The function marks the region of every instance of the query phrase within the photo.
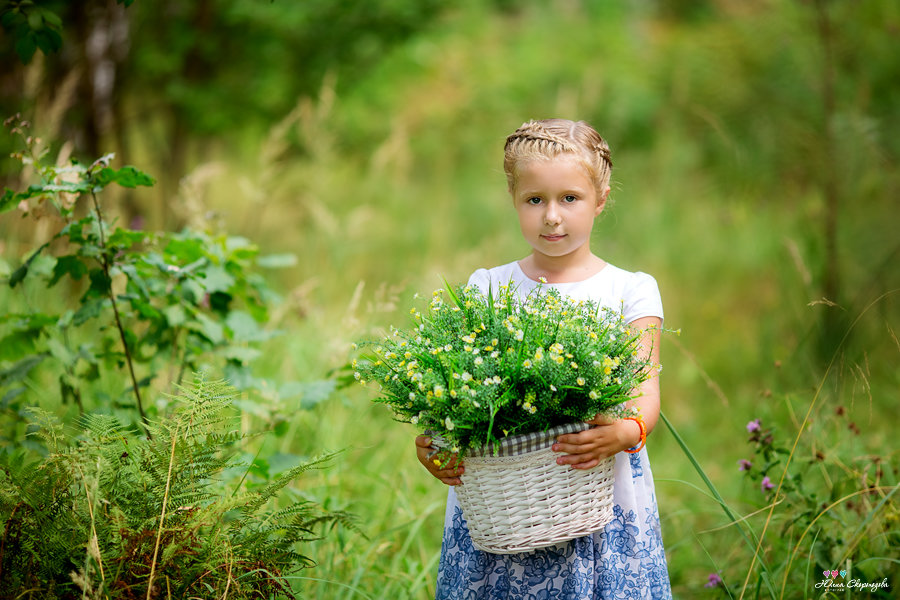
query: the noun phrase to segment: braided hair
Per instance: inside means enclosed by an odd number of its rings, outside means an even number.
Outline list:
[[[532,160],[546,160],[564,154],[574,155],[585,168],[594,183],[597,193],[601,194],[609,185],[612,165],[609,147],[605,140],[587,122],[562,119],[548,119],[544,120],[532,120],[525,123],[506,139],[504,157],[504,170],[506,174],[510,191],[514,190],[517,165]]]

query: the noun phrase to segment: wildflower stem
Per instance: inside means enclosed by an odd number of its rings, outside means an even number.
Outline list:
[[[870,309],[886,298],[900,292],[900,289],[895,289],[886,292],[868,304],[859,314],[847,329],[837,346],[821,378],[803,421],[801,423],[792,447],[786,459],[783,472],[775,491],[776,499],[780,492],[789,467],[795,453],[801,437],[824,387],[829,375],[846,340],[857,324]],[[787,585],[788,575],[796,553],[796,549],[788,558],[788,563],[785,569],[780,598],[783,598]],[[774,508],[769,514],[765,523],[757,548],[757,554],[772,518]],[[744,584],[745,590],[749,579],[749,572]],[[751,562],[751,571],[753,566]]]

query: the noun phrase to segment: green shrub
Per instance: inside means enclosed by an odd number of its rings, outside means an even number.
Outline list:
[[[0,480],[0,515],[4,524],[0,541],[0,598],[208,598],[213,597],[246,598],[293,597],[286,575],[314,563],[300,544],[317,538],[316,529],[339,524],[354,527],[349,514],[325,510],[314,502],[301,500],[279,509],[270,507],[279,492],[304,472],[327,461],[331,455],[298,464],[270,482],[253,487],[244,480],[249,467],[236,461],[236,443],[241,440],[230,405],[236,391],[222,381],[208,381],[199,376],[191,387],[181,387],[172,415],[146,424],[153,437],[135,434],[111,415],[85,414],[79,435],[69,435],[53,415],[34,408],[34,424],[49,453],[41,458],[24,451],[4,455]]]

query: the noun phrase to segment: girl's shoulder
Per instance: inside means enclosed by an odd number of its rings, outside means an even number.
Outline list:
[[[591,284],[592,290],[585,290],[585,293],[598,296],[607,303],[611,302],[619,305],[628,323],[642,317],[653,316],[663,318],[662,300],[657,281],[652,275],[641,271],[632,272],[615,266],[608,263]]]
[[[486,268],[480,268],[473,272],[468,281],[468,285],[477,287],[485,292],[490,289],[496,290],[499,286],[509,283],[522,285],[524,276],[516,261],[509,263],[488,269]]]

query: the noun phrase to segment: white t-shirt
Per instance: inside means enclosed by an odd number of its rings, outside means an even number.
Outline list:
[[[478,269],[470,277],[468,283],[479,288],[486,294],[489,288],[493,294],[498,293],[500,285],[511,283],[521,295],[526,295],[538,285],[555,288],[564,295],[576,300],[591,300],[611,309],[621,312],[627,324],[637,319],[650,316],[663,318],[663,309],[660,294],[656,280],[647,273],[626,271],[608,263],[596,274],[582,281],[562,283],[542,284],[528,277],[522,270],[517,261],[489,269]]]

